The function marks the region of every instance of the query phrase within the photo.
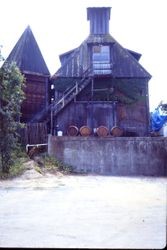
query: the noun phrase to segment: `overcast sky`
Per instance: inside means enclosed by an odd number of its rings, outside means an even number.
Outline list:
[[[0,44],[3,45],[2,54],[6,58],[11,51],[25,29],[29,24],[36,39],[51,74],[55,73],[60,66],[59,55],[69,50],[76,48],[86,39],[89,34],[89,23],[87,19],[86,7],[111,7],[110,30],[110,34],[124,47],[142,54],[140,61],[141,65],[153,76],[149,83],[150,111],[154,110],[161,100],[167,101],[167,81],[166,77],[167,67],[167,38],[166,34],[167,28],[167,0],[0,0]]]

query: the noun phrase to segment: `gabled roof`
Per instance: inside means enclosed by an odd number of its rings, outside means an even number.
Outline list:
[[[59,57],[61,64],[64,64],[67,60],[72,54],[75,50],[76,49],[72,49],[72,50],[66,52],[60,55],[59,56]]]
[[[130,54],[138,61],[139,61],[142,55],[141,54],[131,50],[127,49]]]
[[[96,45],[110,45],[111,57],[112,72],[111,77],[138,78],[146,78],[150,79],[151,75],[143,68],[139,61],[141,54],[127,49],[120,45],[109,33],[110,7],[92,7],[87,9],[87,18],[90,22],[90,33],[86,40],[82,42],[82,43],[79,47],[75,49],[65,53],[60,56],[61,66],[58,70],[52,77],[53,80],[57,77],[82,77],[83,74],[89,70],[91,75],[92,61],[91,63],[92,53],[92,46]]]
[[[63,77],[81,77],[84,71],[90,68],[90,51],[89,47],[93,45],[104,44],[110,44],[111,48],[111,54],[113,67],[112,70],[112,77],[139,78],[151,78],[151,76],[144,68],[139,62],[141,54],[127,49],[123,47],[109,34],[104,34],[100,35],[98,34],[94,35],[90,34],[86,40],[82,42],[82,43],[79,47],[75,49],[65,53],[59,57],[64,59],[61,60],[62,66],[58,70],[52,77],[52,80],[58,76]]]
[[[45,75],[50,75],[50,73],[45,62],[41,52],[37,43],[30,27],[31,26],[28,26],[23,33],[13,49],[6,60],[7,62],[11,62],[14,61],[22,72],[35,73]]]

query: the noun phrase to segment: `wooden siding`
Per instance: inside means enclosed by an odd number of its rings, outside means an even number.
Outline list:
[[[93,79],[92,83],[90,82],[88,86],[79,93],[79,95],[58,114],[55,118],[55,122],[54,126],[58,125],[58,129],[63,131],[65,135],[69,126],[73,125],[79,128],[86,125],[89,126],[92,130],[102,125],[108,127],[109,131],[114,126],[118,126],[124,130],[124,134],[140,136],[144,136],[148,135],[149,123],[149,114],[147,84],[145,80],[139,79],[118,79],[102,78]],[[129,90],[134,87],[133,84],[135,84],[135,88],[138,89],[133,92],[131,89],[131,94]],[[124,88],[124,92],[120,90],[122,84]],[[110,93],[110,88],[111,90],[113,86],[113,92]]]
[[[149,122],[147,114],[147,110],[146,106],[143,101],[141,103],[141,101],[131,105],[118,105],[117,108],[117,125],[124,130],[126,135],[129,136],[131,135],[136,136],[147,136],[149,133]]]
[[[109,7],[105,7],[101,8],[97,7],[95,8],[87,8],[87,19],[90,20],[90,34],[105,34],[109,33],[109,25],[110,13],[110,9]]]
[[[25,75],[26,79],[25,95],[25,99],[23,102],[21,109],[22,116],[21,117],[21,122],[30,122],[33,117],[42,110],[48,105],[48,78],[44,76],[34,75],[33,75],[27,74],[29,75]]]
[[[138,61],[140,54],[130,51],[121,46],[111,35],[107,34],[103,35],[91,35],[77,48],[73,50],[70,54],[64,55],[62,62],[62,65],[58,71],[53,75],[52,80],[54,80],[57,76],[62,77],[81,77],[84,71],[92,68],[91,59],[92,58],[91,51],[92,51],[91,47],[94,45],[110,45],[111,51],[111,55],[113,68],[112,72],[111,77],[129,77],[133,78],[137,77],[150,79],[151,75],[146,71]],[[137,55],[137,60],[136,58],[134,55]],[[92,73],[90,70],[90,76]]]
[[[118,126],[124,130],[124,135],[133,136],[148,136],[148,124],[147,109],[143,103],[137,103],[133,105],[129,106],[125,105],[117,105],[115,110],[113,103],[96,101],[98,102],[87,103],[77,102],[73,102],[68,105],[68,108],[66,108],[56,117],[54,125],[55,129],[63,131],[63,135],[67,135],[67,131],[69,126],[73,125],[79,128],[86,125],[92,129],[96,128],[102,125],[107,127],[110,131],[114,126]]]
[[[104,125],[108,127],[113,127],[113,108],[112,104],[108,103],[96,102],[98,103],[91,103],[73,102],[68,105],[68,108],[66,108],[58,115],[56,120],[55,121],[55,128],[57,124],[58,126],[58,130],[60,130],[64,132],[62,133],[67,135],[67,131],[69,126],[74,125],[80,128],[85,125],[89,127],[93,130],[93,128],[96,128],[101,125]]]
[[[122,77],[127,78],[125,77],[146,78],[151,78],[151,76],[141,65],[128,50],[124,49],[120,44],[116,43],[114,43],[112,51],[113,61],[113,76],[116,77]]]
[[[68,126],[73,125],[80,127],[86,125],[92,129],[99,126],[104,125],[110,129],[116,125],[124,129],[129,135],[144,136],[148,135],[149,131],[149,112],[148,89],[148,81],[150,80],[151,76],[142,66],[139,62],[141,54],[129,50],[120,45],[108,32],[109,28],[110,8],[100,8],[88,8],[88,20],[90,20],[90,34],[85,41],[83,41],[79,47],[63,54],[60,57],[62,65],[50,80],[55,84],[55,97],[57,97],[63,93],[63,91],[68,91],[69,84],[68,86],[68,79],[74,79],[79,81],[85,71],[90,73],[86,76],[93,81],[75,96],[74,100],[69,102],[55,117],[55,125],[59,125],[58,129],[62,130],[66,134]],[[110,46],[110,57],[111,61],[108,63],[111,67],[105,76],[102,70],[98,72],[93,72],[92,65],[92,50],[93,46],[102,46]],[[103,16],[102,25],[99,23]],[[99,58],[97,63],[101,62]]]
[[[19,134],[20,132],[20,141],[22,145],[33,144],[38,144],[47,143],[48,135],[47,124],[45,123],[27,123],[24,128],[20,129]]]

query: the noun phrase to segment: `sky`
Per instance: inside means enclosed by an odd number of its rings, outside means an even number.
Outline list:
[[[110,28],[110,34],[124,47],[142,54],[139,63],[153,76],[149,82],[149,97],[150,111],[153,111],[161,101],[167,102],[167,84],[166,73],[167,69],[166,65],[167,55],[167,38],[166,34],[167,30],[167,0],[0,0],[0,45],[2,45],[2,54],[5,59],[7,57],[28,25],[30,26],[51,74],[54,74],[60,66],[59,55],[77,47],[89,36],[89,23],[87,20],[87,7],[111,7]]]

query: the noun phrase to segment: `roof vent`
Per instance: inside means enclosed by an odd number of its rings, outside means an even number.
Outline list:
[[[110,11],[111,7],[90,7],[92,8],[87,8],[87,20],[91,21],[90,22],[90,34],[107,34],[109,33],[109,29]]]

